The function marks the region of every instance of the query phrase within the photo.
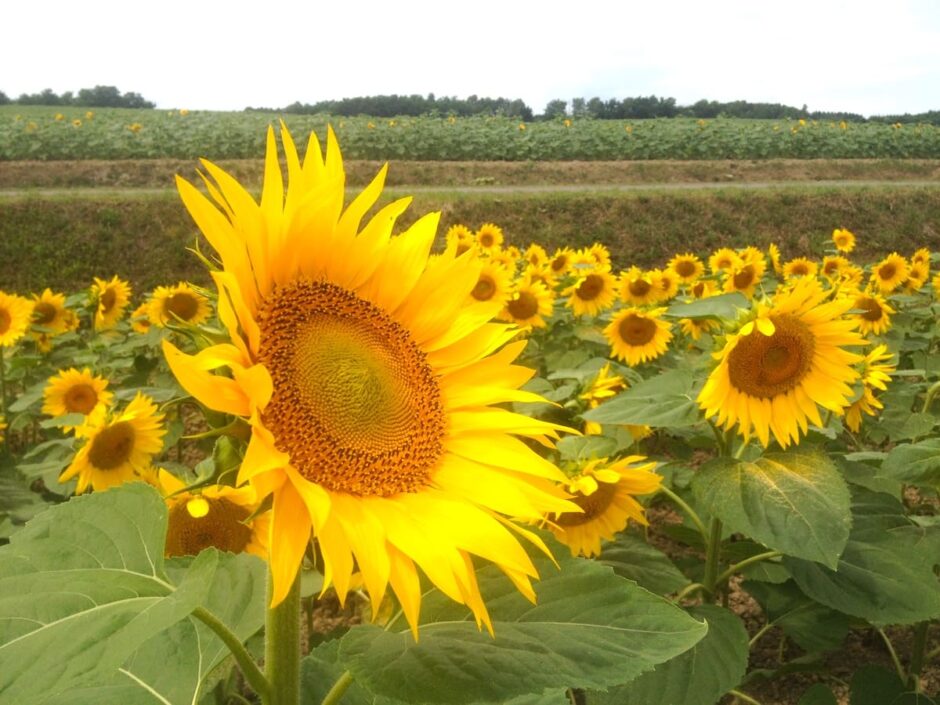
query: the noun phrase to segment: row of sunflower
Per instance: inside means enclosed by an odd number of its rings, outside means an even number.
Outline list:
[[[722,248],[706,259],[683,252],[655,271],[627,265],[616,273],[607,248],[515,248],[494,223],[449,228],[436,255],[438,216],[432,213],[393,235],[407,198],[377,208],[386,170],[345,208],[345,173],[333,133],[324,154],[314,138],[304,160],[282,125],[286,183],[272,129],[260,201],[218,166],[205,161],[207,190],[178,179],[182,201],[218,257],[213,294],[183,283],[155,290],[128,320],[130,289],[120,279],[96,280],[89,294],[61,298],[61,315],[21,297],[0,298],[0,372],[14,464],[2,471],[46,502],[89,490],[97,512],[156,492],[170,528],[159,533],[167,556],[249,551],[266,559],[269,575],[267,661],[300,658],[279,629],[296,619],[303,581],[365,606],[386,629],[357,628],[308,656],[311,679],[326,679],[320,696],[330,704],[351,686],[363,697],[425,703],[444,691],[464,702],[497,702],[551,688],[616,688],[612,694],[586,693],[588,704],[629,700],[633,688],[669,693],[679,672],[682,690],[714,702],[743,683],[749,645],[766,633],[781,602],[806,604],[830,618],[786,634],[803,648],[837,648],[852,619],[877,625],[928,622],[940,616],[934,553],[916,547],[940,545],[935,512],[915,523],[904,488],[935,498],[936,414],[939,275],[929,279],[934,258],[926,249],[872,263],[851,262],[854,234],[839,228],[822,263],[800,257],[783,263],[777,248]],[[297,692],[298,668],[261,672],[232,630],[212,622],[256,693]],[[744,574],[767,622],[750,638],[739,618],[725,608],[733,579]],[[647,542],[647,533],[682,540],[694,557],[680,566]],[[16,552],[36,537],[19,512],[2,523]],[[697,681],[696,659],[734,659],[718,678]],[[27,661],[32,626],[11,642]],[[388,668],[389,654],[410,653],[401,673]],[[901,679],[918,689],[921,657]],[[139,516],[140,535],[152,534],[158,518]],[[666,520],[660,502],[682,513],[683,525]],[[678,665],[627,681],[673,657]],[[496,638],[458,627],[469,618]],[[78,499],[48,512],[93,506]],[[39,687],[7,673],[19,689]],[[52,321],[69,322],[53,335]]]

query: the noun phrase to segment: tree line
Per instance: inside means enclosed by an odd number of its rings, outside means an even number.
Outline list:
[[[67,91],[60,95],[48,88],[34,94],[24,93],[14,99],[9,98],[4,92],[0,90],[0,105],[7,104],[55,106],[108,107],[146,109],[151,109],[156,107],[154,103],[143,98],[139,93],[133,92],[121,93],[115,86],[103,86],[99,85],[92,88],[84,88],[75,93]]]

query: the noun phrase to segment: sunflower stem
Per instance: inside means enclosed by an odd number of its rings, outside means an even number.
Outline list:
[[[705,571],[703,581],[704,589],[710,596],[714,595],[718,581],[718,575],[720,548],[721,544],[722,524],[719,518],[713,518],[711,522],[709,536],[706,546],[706,558]]]
[[[784,555],[778,551],[769,551],[763,553],[757,554],[734,564],[716,577],[716,584],[720,584],[729,579],[735,574],[739,572],[745,568],[762,561],[774,559]]]
[[[345,671],[334,683],[330,690],[322,700],[320,705],[334,705],[338,703],[354,680],[353,676],[349,671]]]
[[[909,665],[910,686],[914,688],[916,692],[922,692],[922,683],[920,677],[925,661],[928,631],[931,622],[925,620],[916,625],[914,632]]]
[[[878,628],[877,632],[881,637],[888,651],[897,673],[902,683],[906,683],[908,679],[905,671],[891,641],[883,629]]]
[[[247,682],[257,694],[263,698],[267,697],[269,685],[264,675],[238,637],[228,629],[226,625],[210,612],[199,606],[193,613],[193,617],[197,618],[212,630],[230,650]]]
[[[265,632],[265,673],[269,689],[266,697],[262,697],[264,705],[300,705],[300,624],[300,582],[299,570],[290,590],[281,603],[267,610]],[[273,578],[269,569],[268,578],[268,605],[273,593]]]
[[[660,486],[660,491],[664,494],[683,510],[694,524],[702,535],[703,541],[707,543],[709,536],[708,532],[703,522],[697,513],[683,499],[670,489],[664,486]]]
[[[2,410],[0,410],[0,415],[5,417],[7,409],[7,392],[5,372],[4,346],[0,345],[0,398],[2,398]]]

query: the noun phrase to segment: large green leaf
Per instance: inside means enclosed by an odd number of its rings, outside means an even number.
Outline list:
[[[864,666],[853,674],[850,684],[850,705],[889,705],[905,691],[905,685],[895,672],[879,666]]]
[[[849,490],[838,470],[827,457],[816,453],[791,451],[780,453],[769,453],[752,462],[727,458],[719,458],[704,465],[693,479],[692,487],[698,503],[707,507],[731,529],[756,540],[775,550],[834,567],[846,543],[851,523]]]
[[[679,318],[716,318],[724,320],[733,320],[737,315],[739,310],[747,309],[750,305],[747,299],[742,293],[734,292],[688,302],[672,304],[664,315]]]
[[[683,575],[666,555],[652,546],[640,537],[630,533],[621,533],[611,542],[604,544],[599,560],[613,569],[616,574],[636,582],[642,587],[658,594],[668,594],[678,591],[690,583],[689,579]]]
[[[839,705],[835,696],[827,686],[821,683],[816,683],[803,693],[797,705]]]
[[[814,601],[801,592],[792,580],[780,584],[752,581],[745,581],[742,587],[758,601],[768,618],[783,630],[786,635],[808,653],[839,649],[847,634],[849,627],[849,618],[843,613],[832,609]]]
[[[606,688],[629,680],[688,649],[702,638],[708,628],[669,602],[614,574],[609,568],[594,561],[570,558],[562,547],[557,552],[560,571],[543,557],[536,560],[542,577],[536,587],[539,603],[531,605],[493,565],[478,572],[477,576],[494,624],[495,638],[479,630],[462,607],[434,593],[426,597],[422,610],[425,620],[416,643],[408,631],[386,631],[370,626],[355,627],[341,638],[339,660],[368,691],[411,703],[440,703],[503,702],[514,697],[568,687]]]
[[[748,634],[741,620],[729,610],[713,605],[702,605],[688,608],[691,615],[708,623],[708,634],[691,649],[645,673],[626,685],[613,688],[606,692],[590,692],[587,698],[588,705],[714,705],[722,695],[739,684],[745,673],[748,661]]]
[[[785,563],[802,591],[818,602],[851,615],[866,619],[875,624],[905,624],[940,617],[940,586],[932,568],[940,559],[940,526],[924,527],[916,525],[905,516],[903,506],[892,497],[858,488],[853,491],[853,529],[835,571],[817,563],[791,558],[785,559]]]
[[[932,438],[918,443],[897,445],[889,453],[883,462],[881,470],[882,474],[901,482],[921,485],[940,486],[940,438]]]
[[[175,589],[164,572],[163,549],[166,520],[165,503],[156,491],[140,482],[76,499],[41,513],[0,550],[0,701],[23,705],[41,701],[59,692],[107,679],[146,641],[184,618],[204,601],[217,569],[218,553],[206,552],[193,562]]]
[[[689,370],[672,370],[641,382],[619,394],[613,399],[584,414],[584,419],[604,424],[628,424],[675,428],[696,425],[702,418],[695,400],[697,394],[695,376]]]

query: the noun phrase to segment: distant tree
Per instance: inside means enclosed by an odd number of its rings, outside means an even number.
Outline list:
[[[11,103],[11,99],[2,91],[0,91],[0,105],[3,105]]]
[[[567,101],[559,99],[553,99],[547,103],[543,112],[542,118],[548,120],[558,118],[565,117],[567,113]]]
[[[588,116],[588,112],[586,108],[586,103],[584,98],[572,98],[572,115],[575,117],[584,117]]]

